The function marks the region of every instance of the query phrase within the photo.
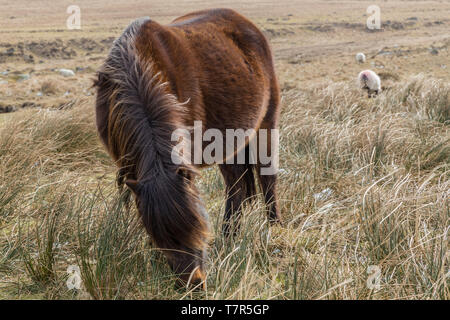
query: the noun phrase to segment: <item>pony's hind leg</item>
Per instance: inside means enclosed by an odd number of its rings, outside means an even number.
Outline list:
[[[281,217],[279,212],[277,195],[276,190],[277,178],[277,174],[269,175],[262,175],[261,170],[262,166],[258,164],[257,169],[258,175],[260,182],[261,188],[264,195],[265,202],[267,209],[267,211],[269,222],[274,223],[281,221]]]
[[[278,161],[278,138],[272,130],[278,130],[278,121],[280,109],[279,107],[280,103],[278,88],[277,83],[273,83],[272,94],[267,113],[265,116],[258,133],[258,159],[256,167],[256,170],[267,209],[269,221],[273,223],[281,221],[276,190],[277,180],[277,175],[278,163],[273,163]],[[265,153],[271,160],[268,164],[263,164],[261,161],[261,153]],[[266,130],[266,134],[262,136],[262,130]],[[260,139],[266,139],[263,144],[261,144]],[[266,150],[261,150],[262,145],[264,145]]]
[[[222,228],[224,236],[234,235],[239,227],[239,222],[242,209],[242,205],[246,199],[254,197],[256,193],[254,172],[254,165],[248,164],[221,164],[219,167],[224,178],[226,186],[226,192],[227,198],[224,219]]]
[[[276,173],[277,166],[274,167],[273,161],[278,161],[271,154],[272,160],[269,164],[265,164],[261,163],[261,160],[258,156],[258,163],[256,166],[256,173],[260,182],[261,190],[264,196],[265,203],[267,208],[267,212],[269,220],[272,223],[281,221],[280,213],[279,212],[277,195],[276,191],[277,179],[277,171]],[[272,150],[271,137],[272,133],[268,129],[267,137],[267,141],[266,145],[268,150],[264,151],[270,153],[276,150]]]

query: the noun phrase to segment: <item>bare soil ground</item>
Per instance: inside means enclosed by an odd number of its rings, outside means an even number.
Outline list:
[[[163,3],[144,1],[123,2],[93,1],[80,1],[82,30],[67,30],[66,25],[68,1],[36,1],[32,2],[19,0],[12,3],[4,1],[0,4],[0,72],[8,72],[7,75],[0,73],[0,83],[1,105],[21,108],[24,104],[31,105],[57,107],[69,100],[92,94],[89,87],[93,73],[101,63],[111,43],[134,18],[146,15],[162,23],[167,23],[176,17],[190,11],[214,7],[230,7],[248,16],[260,26],[272,43],[280,81],[283,88],[301,87],[306,84],[327,81],[340,81],[354,78],[361,68],[370,68],[381,73],[386,80],[401,81],[413,74],[421,73],[443,79],[449,79],[449,51],[450,3],[446,1],[391,1],[380,4],[382,30],[372,32],[366,28],[368,1],[278,1],[274,3],[270,1],[202,1],[180,4],[172,0]],[[53,80],[59,82],[56,95],[37,95],[43,82]],[[78,71],[75,79],[63,79],[54,71],[59,68],[70,68]],[[354,64],[354,55],[360,51],[365,53],[369,59],[364,66]],[[21,74],[29,75],[31,80],[21,81]]]

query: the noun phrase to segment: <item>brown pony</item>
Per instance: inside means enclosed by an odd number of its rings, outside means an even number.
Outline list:
[[[204,267],[208,237],[208,216],[193,182],[198,168],[204,165],[193,165],[185,161],[175,164],[172,158],[172,150],[175,144],[170,138],[175,129],[192,127],[195,121],[202,121],[202,130],[216,128],[223,132],[227,129],[275,129],[278,124],[280,95],[270,48],[267,40],[254,24],[239,14],[229,9],[217,9],[192,13],[176,19],[171,25],[163,26],[147,18],[135,20],[114,43],[106,60],[100,69],[95,84],[97,89],[96,116],[99,134],[108,151],[119,167],[118,178],[119,186],[125,183],[133,191],[137,207],[147,231],[157,246],[164,252],[173,271],[179,275],[180,283],[200,284],[205,280]],[[257,174],[268,208],[269,221],[279,221],[276,193],[276,175],[260,175],[262,164],[258,159],[255,165],[247,161],[243,164],[218,164],[226,184],[227,199],[223,230],[225,234],[229,233],[233,214],[239,217],[243,200],[256,195],[255,178]],[[238,147],[232,156],[236,156],[238,149],[248,149],[248,138],[244,144]],[[266,138],[270,146],[270,131]]]

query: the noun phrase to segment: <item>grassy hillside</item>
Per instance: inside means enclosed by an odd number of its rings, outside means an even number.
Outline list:
[[[94,125],[94,111],[90,100],[78,99],[75,103],[60,109],[29,109],[0,116],[0,289],[0,298],[149,299],[187,298],[242,299],[450,299],[449,278],[448,234],[450,222],[449,195],[450,133],[450,86],[448,82],[417,76],[394,84],[375,99],[371,99],[355,88],[353,82],[320,83],[284,91],[281,124],[279,192],[283,225],[268,228],[261,197],[252,207],[246,207],[242,227],[237,237],[230,242],[221,237],[220,229],[225,199],[222,179],[216,167],[204,170],[198,182],[213,223],[206,293],[173,290],[174,279],[161,253],[153,248],[139,221],[134,205],[127,207],[115,187],[115,167],[99,142]],[[66,284],[69,266],[79,266],[83,290],[69,290]],[[381,272],[379,289],[367,285],[374,266]]]

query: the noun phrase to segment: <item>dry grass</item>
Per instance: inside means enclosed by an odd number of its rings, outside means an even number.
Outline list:
[[[97,139],[92,106],[82,102],[69,110],[28,110],[12,115],[0,132],[0,298],[142,299],[146,298],[173,299],[189,298],[234,299],[449,299],[448,233],[449,229],[450,86],[443,82],[416,77],[385,92],[373,100],[353,88],[353,82],[328,84],[284,92],[281,128],[281,167],[279,191],[284,225],[268,228],[262,203],[246,209],[241,232],[232,242],[226,242],[220,234],[221,216],[224,209],[223,182],[216,168],[204,170],[198,184],[204,195],[213,223],[214,239],[211,244],[206,293],[196,293],[173,290],[174,279],[160,252],[152,247],[136,216],[134,206],[127,208],[114,187],[115,168]],[[84,290],[69,290],[66,285],[70,265],[79,266]],[[379,290],[367,286],[369,266],[377,266],[381,269]],[[328,188],[330,192],[321,198],[316,195]]]
[[[53,81],[49,80],[42,82],[40,90],[43,94],[48,95],[56,94],[58,91],[57,84]]]

